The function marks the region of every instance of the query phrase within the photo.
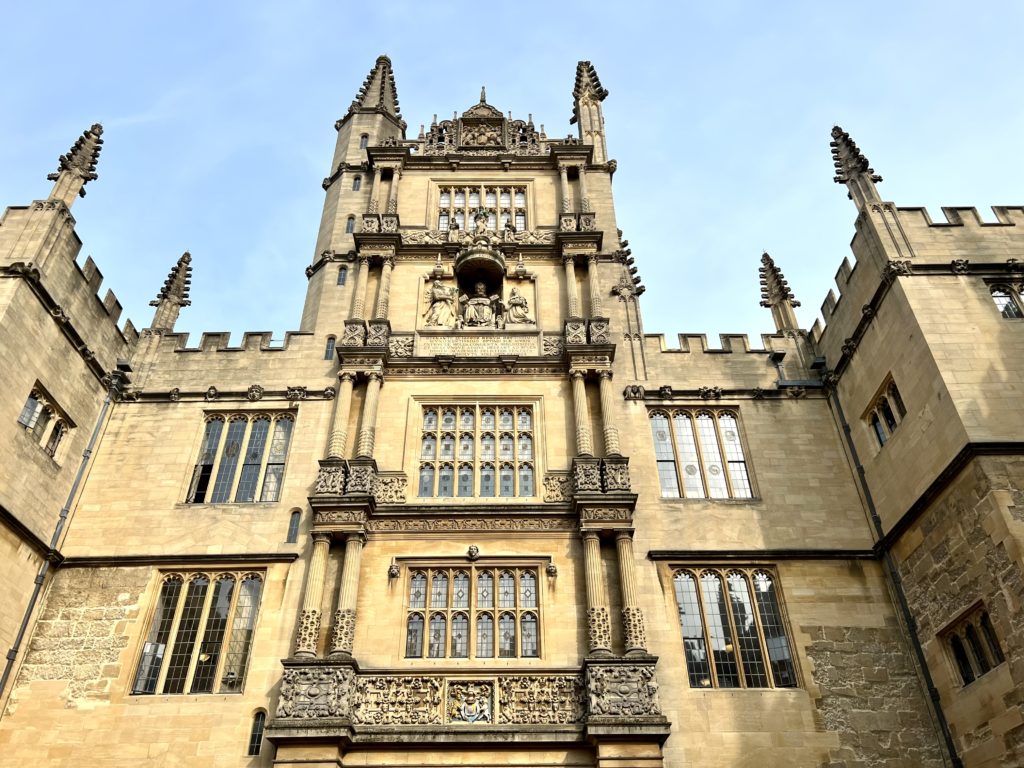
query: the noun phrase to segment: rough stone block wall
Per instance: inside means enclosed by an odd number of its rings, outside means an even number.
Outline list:
[[[1024,535],[1024,458],[985,457],[974,460],[947,490],[901,539],[896,551],[910,606],[953,732],[967,765],[1024,765],[1024,569],[1021,563],[1021,542]],[[1007,661],[964,687],[938,633],[980,600],[989,613]]]
[[[921,685],[898,627],[892,622],[887,627],[805,626],[800,629],[813,639],[805,650],[813,666],[813,678],[821,693],[815,703],[824,728],[838,734],[840,747],[830,750],[830,760],[822,764],[823,768],[851,768],[855,766],[883,766],[887,768],[912,768],[944,765],[937,733],[926,705]]]

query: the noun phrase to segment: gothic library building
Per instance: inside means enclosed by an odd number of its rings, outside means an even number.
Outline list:
[[[7,652],[0,684],[0,762],[8,766],[487,767],[1024,766],[1024,407],[1024,207],[998,207],[988,222],[973,209],[944,209],[943,220],[882,200],[869,162],[842,128],[831,131],[835,178],[855,204],[854,263],[843,261],[813,329],[798,328],[788,282],[768,253],[761,258],[762,300],[777,330],[759,340],[644,335],[638,300],[644,290],[616,218],[601,102],[608,96],[590,62],[579,62],[572,91],[574,135],[558,140],[481,100],[408,139],[389,58],[380,56],[340,121],[299,329],[275,344],[268,333],[204,334],[195,346],[174,327],[188,299],[193,257],[183,254],[156,295],[150,326],[118,325],[121,307],[90,258],[81,263],[71,205],[96,176],[103,129],[94,124],[59,161],[49,198],[6,209],[0,227],[0,643]]]

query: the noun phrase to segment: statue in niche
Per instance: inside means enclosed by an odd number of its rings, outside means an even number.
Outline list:
[[[486,285],[482,282],[476,282],[472,298],[464,293],[459,300],[461,308],[462,325],[466,327],[492,327],[501,328],[504,324],[504,308],[498,295],[488,295]]]
[[[434,279],[428,293],[429,307],[424,315],[426,327],[454,328],[457,320],[456,305],[456,288],[444,286],[439,279]]]
[[[534,322],[529,316],[528,300],[520,293],[516,287],[513,287],[509,296],[507,303],[506,322],[510,324],[531,324]]]

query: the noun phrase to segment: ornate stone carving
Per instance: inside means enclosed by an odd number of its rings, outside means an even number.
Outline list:
[[[296,642],[296,655],[315,655],[319,638],[321,615],[319,609],[302,609],[300,613]]]
[[[673,396],[673,389],[671,385],[663,385],[658,388],[659,397],[663,399],[671,399]]]
[[[425,327],[455,328],[458,320],[458,308],[457,304],[458,294],[457,286],[453,285],[449,286],[436,277],[427,289],[426,295],[427,309],[423,314]]]
[[[264,396],[264,388],[256,383],[248,387],[247,394],[247,398],[251,401],[258,401]]]
[[[349,470],[349,476],[346,485],[346,493],[353,494],[373,494],[376,473],[371,465],[350,465]]]
[[[307,397],[307,388],[304,386],[289,386],[286,390],[286,398],[291,401],[305,400]]]
[[[657,697],[657,686],[653,665],[589,664],[587,668],[587,685],[589,697],[589,716],[629,717],[660,716],[661,712]]]
[[[419,676],[367,676],[358,678],[356,686],[357,699],[354,709],[354,721],[361,724],[387,725],[408,724],[442,724],[442,712],[441,679]]]
[[[569,213],[563,213],[559,218],[559,229],[563,232],[577,231],[577,224],[576,215]]]
[[[170,390],[169,395],[169,399],[174,402],[180,401],[180,389],[176,387]]]
[[[334,625],[332,630],[330,653],[342,653],[351,655],[356,621],[356,609],[337,609],[334,616]]]
[[[387,322],[379,322],[375,321],[370,323],[366,341],[366,346],[373,346],[382,347],[387,345],[388,339],[389,326]]]
[[[911,260],[904,260],[891,260],[887,262],[883,270],[883,278],[890,282],[901,276],[910,276],[912,272]]]
[[[573,489],[575,492],[588,491],[601,491],[602,487],[601,479],[600,464],[599,460],[588,460],[575,459],[573,465]]]
[[[582,721],[584,714],[582,679],[578,676],[521,676],[500,677],[498,685],[501,708],[498,723],[503,724],[568,724]]]
[[[329,466],[323,466],[319,468],[315,484],[314,495],[342,495],[344,492],[346,476],[345,469],[343,465],[331,465]]]
[[[587,343],[586,330],[586,321],[572,319],[565,322],[565,343],[568,345],[584,345]]]
[[[366,526],[368,531],[409,532],[485,531],[571,531],[576,527],[572,519],[561,517],[527,517],[515,518],[490,516],[486,517],[463,517],[383,519],[376,517],[367,520]]]
[[[622,612],[622,618],[626,651],[636,650],[641,651],[646,650],[646,637],[644,619],[641,607],[623,607]]]
[[[558,573],[557,566],[553,563],[549,562],[545,569],[546,575],[551,578],[557,577]]]
[[[413,353],[414,341],[413,337],[395,337],[393,336],[388,339],[388,352],[389,356],[394,358],[411,357]]]
[[[527,299],[520,293],[517,287],[512,287],[508,298],[505,304],[505,320],[507,324],[535,324],[534,319],[529,316],[529,307]]]
[[[967,274],[969,270],[969,261],[965,259],[955,259],[951,261],[951,269],[953,274],[962,275]]]
[[[448,241],[448,233],[435,230],[419,230],[417,231],[402,231],[402,240],[404,245],[440,245]]]
[[[703,386],[698,388],[697,392],[699,397],[704,400],[710,400],[712,399],[717,400],[722,398],[722,391],[721,387],[711,387]]]
[[[635,299],[636,294],[635,285],[629,280],[624,275],[612,289],[612,293],[618,296],[621,301],[630,301]]]
[[[219,393],[216,387],[210,386],[204,395],[204,399],[208,402],[214,401],[219,397]]]
[[[635,385],[629,385],[624,388],[623,395],[625,400],[639,401],[644,399],[645,394],[645,390],[643,386],[634,384]]]
[[[339,510],[334,509],[314,512],[314,522],[317,524],[342,523],[350,523],[361,524],[366,522],[367,518],[366,512],[359,510]]]
[[[609,650],[611,646],[610,618],[608,608],[604,606],[587,608],[588,645],[591,653],[601,650]]]
[[[388,568],[388,578],[391,579],[398,578],[401,574],[401,569],[399,565],[395,563],[391,563]]]
[[[758,400],[763,400],[766,394],[764,389],[760,387],[755,387],[752,391],[752,395],[753,399]]]
[[[572,482],[567,474],[546,474],[543,480],[543,499],[545,503],[551,503],[562,502],[571,500],[572,494]]]
[[[789,397],[793,399],[802,399],[806,396],[807,390],[803,387],[798,386],[796,387],[788,387],[786,390]]]
[[[331,386],[326,386],[323,391],[322,396],[325,400],[332,400],[337,396],[337,391],[335,387]]]
[[[365,233],[375,233],[379,232],[380,226],[380,222],[378,217],[375,212],[377,205],[377,200],[371,200],[370,203],[371,213],[363,215],[361,231]]]
[[[447,704],[446,709],[449,721],[453,723],[493,723],[494,699],[494,683],[489,681],[449,681],[447,687]]]
[[[283,675],[276,717],[284,719],[290,718],[303,719],[334,718],[346,719],[350,717],[355,674],[351,667],[311,667],[286,668]]]
[[[584,507],[581,512],[581,516],[584,521],[628,521],[631,516],[629,510],[622,508]]]
[[[341,346],[346,347],[363,346],[366,338],[366,327],[364,322],[360,320],[347,320],[345,322],[343,334],[341,342]]]
[[[590,320],[589,325],[590,344],[607,344],[611,343],[610,326],[610,321],[605,318],[595,318]]]
[[[395,504],[406,503],[406,493],[408,481],[406,475],[394,476],[378,476],[374,479],[373,490],[373,494],[378,503]]]
[[[852,355],[857,348],[858,344],[856,339],[850,337],[845,340],[841,347],[841,353],[847,356]]]
[[[596,214],[591,212],[584,212],[579,214],[578,218],[580,231],[585,231],[589,232],[596,231]]]
[[[603,490],[608,491],[629,491],[631,487],[627,461],[626,459],[617,460],[607,459],[602,462],[603,473],[604,477]]]
[[[66,324],[70,319],[68,314],[60,305],[56,305],[51,309],[49,311],[52,317],[60,324]]]
[[[397,201],[389,200],[387,207],[387,213],[381,217],[381,232],[388,233],[396,233],[399,229],[399,217],[395,215],[397,206]]]
[[[542,351],[544,356],[551,357],[562,357],[565,347],[565,339],[560,335],[550,335],[546,334],[543,338],[542,343]]]

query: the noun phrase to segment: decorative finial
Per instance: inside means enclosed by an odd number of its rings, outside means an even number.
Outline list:
[[[765,251],[762,255],[759,271],[761,290],[761,306],[772,310],[773,317],[778,331],[798,329],[798,325],[793,308],[800,306],[800,302],[796,300],[785,277],[769,254]]]
[[[191,283],[192,271],[191,262],[192,258],[189,252],[185,251],[170,271],[166,280],[154,300],[150,302],[150,306],[156,307],[151,330],[173,331],[181,307],[191,305],[189,294]]]
[[[868,161],[847,132],[837,125],[831,131],[832,140],[830,145],[836,171],[833,182],[848,184],[853,177],[863,174],[869,177],[872,182],[879,182],[883,180],[880,175],[875,174]]]
[[[486,93],[485,86],[481,86],[480,104],[486,103]]]
[[[101,124],[95,123],[76,141],[67,154],[61,155],[58,161],[58,170],[48,175],[46,179],[57,182],[51,195],[51,199],[61,199],[70,207],[76,194],[82,197],[86,194],[84,188],[85,184],[98,178],[96,168],[103,141],[102,137],[103,129]]]
[[[349,108],[348,115],[357,110],[366,110],[383,113],[393,118],[405,129],[407,123],[401,118],[391,59],[385,55],[380,55],[377,59]]]

